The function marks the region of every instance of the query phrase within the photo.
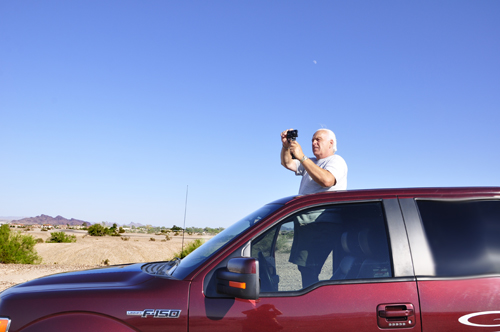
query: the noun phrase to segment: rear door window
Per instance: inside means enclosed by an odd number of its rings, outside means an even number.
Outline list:
[[[417,204],[426,235],[434,260],[436,272],[436,276],[463,276],[500,273],[500,201],[496,200],[461,201],[441,201],[417,200]]]

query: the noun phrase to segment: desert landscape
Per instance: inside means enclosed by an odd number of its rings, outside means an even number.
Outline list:
[[[165,241],[165,235],[127,233],[122,237],[114,237],[108,236],[96,237],[88,236],[87,231],[79,230],[65,230],[66,235],[76,235],[77,241],[73,243],[39,243],[34,247],[42,259],[42,263],[38,265],[10,264],[0,264],[0,291],[17,284],[47,275],[64,272],[95,268],[104,266],[130,263],[171,260],[182,249],[182,236],[176,236],[170,235],[171,240]],[[37,230],[24,233],[45,240],[50,237],[51,231],[43,231]],[[207,240],[212,237],[207,235],[185,235],[184,244],[201,238]],[[128,237],[128,240],[121,239]]]

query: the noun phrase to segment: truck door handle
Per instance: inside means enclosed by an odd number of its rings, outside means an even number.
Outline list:
[[[384,304],[378,305],[377,310],[377,314],[378,326],[381,328],[392,328],[411,327],[415,326],[416,322],[416,316],[414,306],[410,303],[400,303],[396,304]]]
[[[406,317],[410,316],[414,314],[413,309],[408,309],[404,310],[380,310],[379,312],[379,316],[385,318],[405,317]]]

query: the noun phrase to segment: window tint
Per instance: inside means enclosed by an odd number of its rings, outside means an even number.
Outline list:
[[[500,201],[463,201],[457,202],[416,200],[427,238],[434,258],[437,276],[458,276],[500,273]]]
[[[320,281],[333,280],[366,279],[392,277],[392,271],[384,215],[381,203],[363,203],[336,205],[305,210],[291,216],[267,231],[252,242],[251,256],[259,260],[261,284],[261,292],[294,291],[302,289]]]

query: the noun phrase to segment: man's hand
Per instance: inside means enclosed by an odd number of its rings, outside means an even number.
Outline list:
[[[291,154],[297,159],[301,161],[304,156],[304,154],[299,143],[297,141],[294,141],[290,142],[290,150]]]
[[[281,140],[284,148],[288,149],[290,147],[290,143],[287,138],[287,134],[289,130],[290,131],[294,129],[290,129],[283,131],[281,134]]]

